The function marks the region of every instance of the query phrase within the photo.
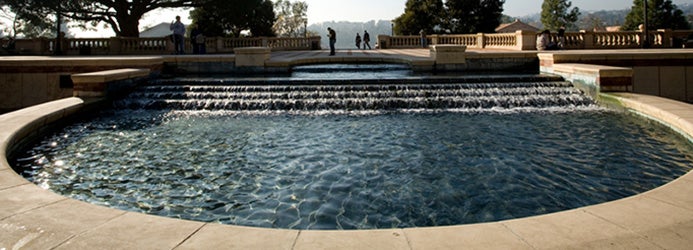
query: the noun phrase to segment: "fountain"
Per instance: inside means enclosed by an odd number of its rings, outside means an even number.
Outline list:
[[[248,78],[154,80],[114,104],[114,109],[68,126],[27,149],[16,160],[17,169],[34,183],[72,198],[121,209],[200,221],[273,228],[306,229],[373,229],[454,225],[505,220],[555,212],[615,200],[653,189],[690,171],[692,146],[686,139],[668,129],[635,116],[603,108],[570,84],[553,77],[531,75],[446,77],[442,76],[417,76],[397,66],[384,66],[398,73],[367,77],[353,77],[365,73],[342,66],[313,66],[304,71],[297,70],[297,77],[264,79]],[[325,79],[324,73],[346,68],[338,79]]]

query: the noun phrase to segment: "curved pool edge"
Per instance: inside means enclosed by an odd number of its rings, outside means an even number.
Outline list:
[[[447,249],[471,248],[496,249],[613,248],[685,249],[693,245],[693,189],[693,171],[653,191],[615,201],[551,214],[497,222],[443,227],[347,231],[318,231],[253,228],[180,220],[106,208],[70,199],[40,188],[15,173],[7,162],[6,152],[22,139],[35,133],[47,125],[88,108],[96,102],[77,98],[69,98],[36,106],[0,116],[0,205],[0,249],[23,248],[98,248],[191,249],[224,248],[229,249]],[[626,93],[602,94],[602,96],[626,108],[666,123],[672,127],[693,137],[693,105],[657,97]]]

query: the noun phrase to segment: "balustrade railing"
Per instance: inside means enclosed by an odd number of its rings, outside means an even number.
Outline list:
[[[152,38],[130,38],[115,37],[111,38],[71,38],[62,40],[60,50],[67,55],[142,55],[167,54],[173,53],[173,43],[170,37]],[[428,45],[462,45],[472,48],[482,49],[486,48],[516,50],[536,50],[537,32],[518,31],[514,33],[446,35],[430,35],[426,37]],[[215,37],[206,39],[206,52],[211,54],[232,53],[234,48],[245,47],[269,47],[275,51],[306,50],[321,50],[321,37],[295,38],[229,38]],[[581,31],[579,32],[567,32],[564,37],[564,49],[618,49],[641,48],[644,40],[642,32],[634,31],[612,32],[597,32]],[[649,32],[648,37],[649,46],[653,48],[679,48],[684,46],[691,47],[693,42],[693,30],[657,30]],[[16,39],[15,44],[17,54],[38,55],[52,55],[56,48],[56,39],[37,38],[35,39]],[[422,47],[421,36],[394,36],[380,35],[377,42],[380,49],[418,48]],[[186,51],[192,52],[190,41],[186,39]],[[555,42],[559,40],[555,32],[550,38]]]
[[[536,39],[539,34],[532,32],[519,31],[512,33],[485,34],[481,33],[474,35],[427,35],[428,45],[463,45],[469,48],[487,48],[517,50],[536,50]],[[564,37],[564,49],[620,49],[639,48],[643,47],[643,33],[638,31],[608,32],[595,32],[581,31],[579,32],[567,32]],[[657,30],[649,32],[648,37],[649,46],[653,48],[681,48],[693,35],[693,30]],[[418,48],[422,45],[420,36],[390,36],[382,35],[378,36],[379,48],[386,49]],[[551,41],[558,42],[559,39],[555,33],[551,36]]]
[[[173,53],[174,44],[170,37],[152,38],[135,38],[113,37],[111,38],[71,38],[63,39],[60,44],[62,54],[69,55],[146,55],[169,54]],[[212,37],[205,40],[206,52],[211,54],[232,53],[234,48],[245,47],[269,47],[276,51],[295,50],[316,50],[321,49],[320,42],[320,37],[296,38],[269,38],[265,37],[257,38],[232,38]],[[30,55],[53,55],[57,45],[56,39],[40,38],[35,39],[18,39],[15,41],[16,47],[16,53]],[[192,53],[192,46],[189,39],[185,39],[186,52]]]

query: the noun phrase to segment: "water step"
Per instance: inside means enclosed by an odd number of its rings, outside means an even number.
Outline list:
[[[260,111],[267,110],[305,111],[324,110],[390,110],[415,109],[494,109],[569,107],[594,105],[594,101],[565,81],[466,83],[448,83],[444,82],[422,83],[421,79],[414,83],[402,83],[401,79],[384,84],[363,83],[339,84],[333,81],[329,84],[285,85],[277,85],[264,81],[265,85],[251,85],[219,84],[218,79],[205,85],[200,82],[190,85],[185,82],[168,82],[175,85],[163,85],[163,81],[141,87],[126,98],[115,103],[116,108],[137,109],[208,110]]]

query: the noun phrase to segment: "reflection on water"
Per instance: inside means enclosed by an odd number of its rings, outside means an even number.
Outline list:
[[[692,164],[693,147],[686,139],[661,126],[630,115],[597,109],[580,111],[474,112],[394,112],[370,115],[291,115],[279,112],[272,115],[237,112],[159,111],[126,110],[106,112],[103,116],[75,124],[39,142],[18,159],[15,164],[24,176],[41,186],[76,199],[121,209],[186,219],[275,228],[314,229],[360,229],[414,227],[463,224],[510,219],[559,211],[621,198],[655,188],[689,171]]]

